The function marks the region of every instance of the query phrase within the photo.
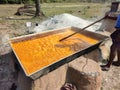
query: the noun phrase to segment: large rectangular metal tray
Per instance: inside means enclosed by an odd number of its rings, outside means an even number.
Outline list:
[[[79,29],[80,31],[80,28],[72,27],[65,27],[67,28],[58,29],[50,31],[39,33],[33,34],[17,37],[10,39],[10,44],[15,55],[16,56],[19,63],[23,70],[26,75],[27,76],[33,79],[36,79],[54,70],[55,69],[56,69],[62,65],[71,61],[84,54],[88,53],[93,50],[97,48],[100,43],[105,39],[108,37],[97,33],[88,31],[86,30],[79,32],[81,34],[87,37],[87,38],[91,38],[95,40],[97,40],[97,42],[92,44],[91,45],[88,41],[89,44],[85,44],[88,42],[84,39],[80,38],[78,39],[82,40],[82,47],[81,47],[77,50],[70,54],[63,57],[58,60],[57,60],[54,62],[50,63],[47,65],[41,68],[40,68],[33,72],[29,74],[27,72],[25,67],[27,66],[23,65],[23,61],[22,63],[21,60],[18,54],[14,48],[12,44],[32,40],[41,38],[51,36],[49,35],[61,34],[66,33],[65,35],[59,38],[62,38],[60,39],[65,38],[63,37],[70,35],[68,34],[65,32],[70,29],[71,30],[74,32],[78,31]],[[72,36],[69,40],[71,40],[76,37]],[[26,47],[28,46],[24,46],[24,48],[20,50],[23,50],[24,52],[25,47]],[[31,64],[31,67],[37,67],[35,66]],[[49,39],[47,42],[49,43]],[[42,60],[39,61],[42,62]],[[64,42],[63,40],[62,42]],[[79,48],[79,45],[78,46]],[[30,57],[31,59],[31,56]]]

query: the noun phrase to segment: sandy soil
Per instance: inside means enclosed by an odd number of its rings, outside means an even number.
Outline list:
[[[112,65],[109,71],[102,71],[102,79],[103,77],[102,82],[102,86],[101,90],[120,90],[120,67],[116,66],[114,66]]]

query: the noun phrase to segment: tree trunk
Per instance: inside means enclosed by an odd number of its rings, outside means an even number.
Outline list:
[[[43,15],[42,10],[41,12],[40,0],[35,0],[35,6],[36,10],[35,17],[37,17]]]

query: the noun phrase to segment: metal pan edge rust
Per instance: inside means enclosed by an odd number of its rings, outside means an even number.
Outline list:
[[[84,30],[86,31],[82,31],[82,35],[83,34],[90,37],[97,39],[99,41],[98,43],[84,48],[76,52],[65,57],[60,59],[61,60],[57,60],[57,61],[46,66],[38,70],[37,70],[34,72],[28,75],[28,74],[25,69],[18,57],[17,54],[13,48],[11,44],[15,42],[19,42],[25,40],[37,38],[42,36],[41,35],[44,37],[44,36],[56,33],[63,32],[65,31],[63,30],[69,29],[76,30],[74,31],[80,30],[80,28],[72,27],[66,27],[64,28],[54,30],[41,33],[33,34],[25,36],[18,37],[10,39],[9,42],[14,53],[17,58],[17,60],[21,66],[23,70],[26,75],[27,76],[33,79],[34,80],[54,70],[68,62],[72,61],[78,57],[80,57],[80,56],[90,52],[91,51],[97,48],[101,42],[107,38],[108,37],[97,33],[96,33],[88,31]]]

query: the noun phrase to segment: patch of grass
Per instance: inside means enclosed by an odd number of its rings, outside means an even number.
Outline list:
[[[105,14],[105,12],[109,10],[109,7],[107,7],[109,4],[108,5],[104,4],[99,3],[101,4],[95,3],[63,3],[65,4],[61,3],[57,3],[53,4],[55,3],[50,3],[47,7],[47,4],[43,4],[42,7],[43,12],[45,13],[47,17],[57,15],[55,14],[69,13],[79,17],[86,18],[84,19],[93,17],[97,16],[97,17],[101,16]]]
[[[104,13],[109,10],[108,3],[107,5],[102,3],[103,4],[99,3],[45,3],[41,4],[42,11],[44,12],[47,17],[64,13],[69,13],[80,17],[87,18],[91,17],[92,16],[99,16],[103,14]],[[5,17],[9,17],[22,18],[30,18],[33,16],[16,16],[14,15],[18,8],[24,5],[22,4],[18,5],[0,5],[0,9],[1,7],[0,12],[1,12],[0,16],[1,18]],[[36,10],[34,9],[36,8],[32,9],[32,10]]]

